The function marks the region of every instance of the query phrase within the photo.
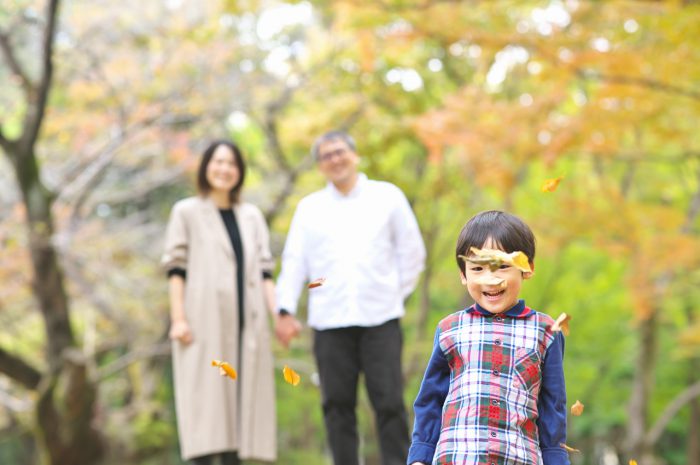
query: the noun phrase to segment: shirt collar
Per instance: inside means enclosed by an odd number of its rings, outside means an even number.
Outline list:
[[[357,181],[355,185],[349,193],[345,194],[341,193],[335,186],[332,182],[327,182],[327,188],[331,194],[337,197],[343,198],[356,197],[362,190],[366,184],[368,179],[366,175],[362,172],[358,173]]]
[[[519,299],[515,305],[501,315],[513,318],[525,318],[532,315],[536,312],[525,305],[525,301],[523,299]],[[484,316],[488,317],[492,317],[496,315],[492,313],[475,303],[475,304],[465,310],[469,313],[475,313]]]

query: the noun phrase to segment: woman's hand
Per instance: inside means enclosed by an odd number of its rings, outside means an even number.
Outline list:
[[[172,340],[176,340],[185,345],[189,345],[193,340],[192,334],[189,325],[186,320],[182,319],[172,321],[171,326],[169,332],[169,338]]]
[[[285,315],[276,315],[275,320],[275,332],[278,339],[285,348],[288,348],[290,341],[300,333],[302,325],[293,315],[287,314]]]

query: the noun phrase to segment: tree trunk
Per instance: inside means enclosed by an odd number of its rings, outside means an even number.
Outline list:
[[[629,405],[629,415],[626,438],[624,445],[624,452],[626,456],[625,464],[630,459],[634,459],[641,463],[649,464],[654,462],[651,451],[645,439],[648,425],[648,407],[654,374],[657,337],[657,318],[656,311],[652,311],[649,317],[641,321],[639,329],[639,344],[635,368],[634,380]]]
[[[700,401],[696,398],[689,403],[690,413],[688,429],[688,438],[686,460],[686,465],[700,465]],[[700,361],[697,357],[691,359],[689,364],[688,381],[688,386],[695,384],[700,378],[698,374],[700,371]],[[686,315],[688,319],[688,326],[690,327],[695,324],[695,318],[693,305],[686,303]]]

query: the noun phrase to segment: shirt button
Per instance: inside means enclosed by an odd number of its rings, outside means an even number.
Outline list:
[[[497,433],[495,432],[491,432],[490,435],[495,438],[497,435]]]
[[[499,375],[499,371],[497,370],[493,370],[493,375],[497,376]]]
[[[495,321],[499,321],[498,322],[502,321],[502,317],[498,316],[496,316],[495,319]]]
[[[492,405],[496,406],[499,405],[499,401],[494,399],[493,401],[492,399]]]
[[[501,344],[501,340],[499,339],[497,339],[494,341],[496,345],[500,345]]]

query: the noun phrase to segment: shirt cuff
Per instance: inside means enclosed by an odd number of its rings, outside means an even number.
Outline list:
[[[415,462],[421,462],[427,464],[431,464],[435,453],[435,445],[428,443],[417,442],[413,442],[410,447],[407,461],[407,465],[409,465]]]
[[[570,463],[568,454],[564,448],[560,447],[554,447],[552,448],[545,448],[541,450],[544,465],[569,465]]]
[[[175,275],[182,277],[184,279],[186,279],[186,270],[182,268],[176,267],[169,270],[168,270],[167,274],[168,278]]]

